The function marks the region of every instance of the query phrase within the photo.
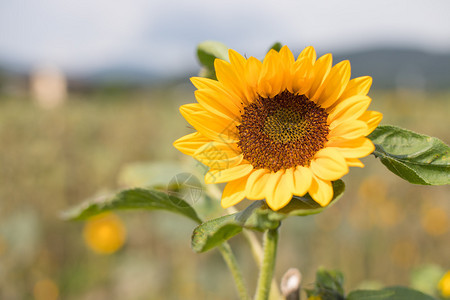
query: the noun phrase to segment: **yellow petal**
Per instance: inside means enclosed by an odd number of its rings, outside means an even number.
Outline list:
[[[211,141],[198,148],[194,155],[195,157],[202,158],[206,158],[213,159],[217,158],[222,159],[228,159],[236,156],[242,154],[242,152],[236,144],[230,144],[221,142]],[[213,158],[212,155],[217,155]]]
[[[207,172],[205,176],[205,183],[210,184],[217,183],[221,183],[236,180],[245,176],[251,172],[253,168],[253,166],[249,164],[242,164],[228,169],[220,170],[212,169]]]
[[[180,107],[180,112],[186,114],[190,114],[200,112],[207,112],[200,104],[196,103],[188,103],[190,104],[185,104],[181,106]]]
[[[245,78],[247,82],[248,87],[249,95],[247,99],[248,103],[249,103],[253,102],[256,97],[257,97],[258,87],[257,88],[259,78],[260,76],[262,65],[261,61],[253,57],[251,57],[247,60]]]
[[[266,193],[265,192],[265,188],[268,180],[270,176],[270,171],[269,171],[265,169],[257,169],[252,172],[249,177],[247,182],[246,189],[246,194],[248,199],[253,200],[257,200],[265,198]]]
[[[355,120],[359,118],[367,109],[370,104],[371,100],[368,96],[361,96],[357,95],[346,99],[336,105],[329,113],[327,122],[330,124],[337,120],[341,122],[347,120]]]
[[[315,62],[317,57],[316,54],[314,47],[310,46],[308,46],[300,53],[297,59],[298,60],[305,58],[309,60],[312,66]]]
[[[288,204],[292,198],[293,184],[293,179],[292,174],[286,176],[285,170],[279,170],[278,172],[272,173],[267,183],[266,190],[266,201],[269,207],[273,210],[278,210],[282,208]]]
[[[380,112],[374,111],[365,111],[359,118],[359,120],[363,121],[367,124],[368,128],[364,135],[366,136],[373,132],[381,121],[383,117],[383,116]]]
[[[230,168],[239,165],[243,162],[243,155],[241,154],[239,155],[228,159],[220,160],[219,160],[198,159],[200,162],[209,167],[212,169],[222,170]]]
[[[246,176],[246,177],[235,180],[228,183],[225,187],[222,195],[221,204],[223,208],[227,208],[235,205],[241,201],[245,198],[245,188],[248,176]]]
[[[199,104],[193,103],[195,104],[185,104],[180,107],[180,111],[184,118],[198,131],[203,135],[212,140],[225,142],[230,143],[237,142],[239,141],[238,132],[236,127],[238,123],[237,122],[228,120],[212,114],[207,111]]]
[[[357,95],[361,95],[365,96],[369,92],[372,82],[372,78],[369,76],[364,76],[362,77],[358,77],[351,80],[349,82],[345,90],[342,94],[340,98],[344,99]]]
[[[296,61],[292,67],[292,75],[291,88],[288,84],[287,88],[290,92],[300,94],[305,94],[310,88],[314,78],[311,74],[312,73],[313,65],[308,58],[303,58]]]
[[[309,188],[309,193],[313,200],[320,204],[323,207],[329,204],[333,197],[333,190],[332,185],[330,181],[322,180],[315,176],[313,176],[313,178],[310,189]]]
[[[265,57],[263,61],[260,77],[258,81],[258,93],[261,97],[270,98],[274,97],[282,91],[283,84],[284,80],[284,74],[279,72],[280,67],[281,63],[280,56],[278,52],[272,49]]]
[[[280,50],[279,54],[280,54],[281,59],[285,67],[289,67],[294,63],[295,59],[292,53],[288,47],[287,46],[283,46]]]
[[[217,113],[216,111],[224,113],[228,115],[239,115],[239,111],[243,109],[243,101],[236,96],[232,96],[225,88],[222,83],[212,79],[196,77],[192,77],[190,80],[198,90],[203,92],[207,91],[211,95],[207,102],[203,99],[197,100],[202,106],[211,111]]]
[[[215,59],[214,63],[214,67],[216,72],[216,76],[219,82],[223,83],[227,91],[229,91],[232,96],[234,95],[238,97],[240,100],[245,99],[245,95],[243,87],[244,82],[240,79],[240,75],[236,73],[233,66],[229,63],[223,60],[219,59]]]
[[[202,163],[208,166],[213,169],[227,169],[236,166],[242,162],[243,158],[242,152],[238,149],[236,144],[230,144],[212,141],[201,146],[194,154],[193,157]]]
[[[208,89],[219,90],[223,90],[223,84],[215,80],[209,78],[199,77],[191,77],[190,80],[193,85],[198,89]]]
[[[199,77],[191,77],[190,79],[194,86],[199,90],[211,90],[221,95],[224,99],[223,101],[228,101],[230,106],[231,105],[236,107],[241,108],[243,107],[241,99],[237,98],[236,96],[232,96],[227,90],[221,82],[212,79]]]
[[[281,91],[288,89],[288,90],[292,90],[292,82],[293,78],[292,74],[293,70],[293,66],[295,62],[295,59],[292,53],[287,46],[283,46],[280,50],[279,54],[280,58],[281,65],[279,67],[279,72],[283,74],[283,76],[284,80],[282,82]]]
[[[234,66],[235,71],[237,74],[242,76],[243,73],[244,75],[246,62],[247,61],[243,56],[236,51],[230,48],[228,52],[231,65]]]
[[[324,148],[317,152],[314,158],[311,162],[310,169],[315,176],[320,178],[324,180],[333,181],[338,179],[348,173],[349,169],[344,157],[340,154],[338,150],[331,148]]]
[[[219,116],[225,119],[240,121],[241,112],[240,112],[243,107],[242,105],[239,107],[235,105],[230,101],[228,97],[209,89],[203,89],[195,91],[195,97],[199,103],[206,109],[210,112]]]
[[[177,149],[181,152],[188,155],[193,156],[193,155],[197,149],[209,142],[211,141],[211,139],[207,138],[198,132],[195,132],[178,139],[173,143],[174,147]]]
[[[371,140],[367,138],[363,137],[364,138],[360,138],[353,140],[331,140],[326,143],[326,147],[333,148],[337,149],[345,158],[361,158],[366,156],[372,153],[375,149],[375,147]]]
[[[263,59],[261,69],[260,76],[258,80],[261,81],[271,77],[274,75],[275,67],[279,67],[276,65],[277,55],[278,57],[278,52],[272,49],[265,55],[264,60]]]
[[[316,93],[320,93],[322,89],[322,83],[324,82],[328,75],[331,69],[332,61],[332,55],[330,54],[326,54],[318,59],[315,63],[313,67],[313,72],[314,80],[307,94],[308,99],[313,99]]]
[[[234,69],[234,71],[238,78],[242,83],[241,88],[242,86],[242,92],[244,96],[244,99],[240,99],[244,104],[248,105],[253,100],[255,96],[254,89],[255,83],[248,81],[248,72],[254,72],[248,69],[253,67],[251,65],[253,62],[249,64],[248,60],[241,55],[237,52],[231,49],[230,48],[229,53],[230,62]],[[259,76],[259,71],[258,74]]]
[[[295,179],[294,174],[295,168],[290,168],[285,170],[285,174],[283,176],[282,180],[285,180],[286,182],[287,189],[292,193],[294,191],[295,185]],[[291,197],[292,199],[292,194]]]
[[[337,122],[337,126],[333,126],[336,122],[329,125],[330,132],[328,136],[328,140],[335,139],[355,139],[360,137],[365,136],[368,128],[366,123],[362,121],[358,120],[347,120],[349,121]]]
[[[364,166],[364,164],[357,158],[347,158],[345,159],[348,165],[348,166],[353,167],[358,167],[363,168]]]
[[[346,60],[339,63],[332,68],[326,80],[323,84],[323,90],[320,94],[317,92],[312,100],[314,101],[323,108],[327,108],[334,104],[343,92],[348,84],[350,78],[351,72],[350,64],[348,60]]]
[[[309,168],[301,166],[298,166],[295,170],[293,176],[294,174],[294,187],[293,194],[297,196],[304,196],[310,187],[312,179],[312,173]]]
[[[270,205],[269,202],[274,200],[274,194],[279,182],[280,181],[283,174],[284,174],[284,170],[280,170],[277,172],[271,172],[267,181],[265,188],[266,200],[267,204],[271,207],[271,203]]]

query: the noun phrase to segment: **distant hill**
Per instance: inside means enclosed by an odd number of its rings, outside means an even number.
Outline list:
[[[333,64],[346,59],[351,61],[352,77],[368,75],[374,78],[373,88],[388,89],[397,87],[416,88],[429,90],[450,88],[450,54],[433,54],[411,49],[381,48],[377,49],[354,52],[333,54]],[[79,85],[97,86],[112,83],[122,83],[132,86],[143,86],[153,84],[158,84],[165,81],[182,80],[197,73],[198,69],[188,70],[173,75],[173,77],[162,76],[144,67],[131,67],[124,64],[97,70],[91,73],[69,78],[69,87],[72,81],[75,88]],[[10,77],[27,76],[26,67],[0,63],[0,79],[6,80]]]
[[[396,49],[383,48],[371,50],[338,54],[333,55],[334,63],[347,59],[351,61],[352,77],[368,75],[374,77],[373,88],[390,89],[400,86],[418,88],[422,88],[430,90],[437,89],[446,89],[450,88],[450,54],[431,54],[417,50],[407,49]],[[165,79],[156,74],[144,69],[124,67],[114,67],[93,73],[88,78],[94,82],[103,83],[110,81],[122,81],[139,85],[159,81]],[[194,74],[199,70],[189,70],[183,74]]]
[[[103,83],[120,82],[128,84],[139,85],[144,85],[150,82],[158,81],[163,78],[159,74],[147,69],[123,65],[119,65],[96,71],[87,75],[82,79],[93,82],[101,84]]]
[[[352,70],[352,77],[367,75],[372,76],[374,80],[373,85],[376,88],[393,88],[399,85],[413,87],[417,85],[423,85],[423,87],[430,90],[435,89],[446,89],[450,88],[450,54],[432,54],[410,49],[378,49],[374,50],[364,51],[340,55],[334,55],[334,62],[350,59]]]

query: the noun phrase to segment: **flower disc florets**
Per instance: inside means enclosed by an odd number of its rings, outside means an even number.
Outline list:
[[[242,151],[244,158],[250,162],[255,168],[264,168],[274,172],[299,166],[308,166],[316,153],[324,147],[329,131],[327,123],[327,113],[304,95],[296,95],[285,91],[272,98],[259,97],[256,101],[245,107],[242,116],[241,125],[237,126],[239,133],[239,140],[237,144]]]

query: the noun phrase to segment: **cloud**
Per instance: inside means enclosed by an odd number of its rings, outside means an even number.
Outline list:
[[[183,1],[179,0],[157,1],[135,0],[38,0],[32,1],[18,0],[0,3],[0,57],[6,57],[29,64],[52,63],[74,71],[89,71],[115,64],[124,64],[140,66],[154,71],[170,73],[196,64],[194,55],[195,47],[198,42],[209,39],[219,40],[243,53],[250,55],[261,56],[273,41],[280,41],[298,49],[311,44],[321,52],[373,47],[379,45],[413,46],[432,51],[450,51],[450,18],[446,15],[450,9],[450,1],[394,1],[383,0],[375,2],[352,0],[339,1],[329,0],[310,1],[290,0],[234,0],[222,1],[200,0]]]

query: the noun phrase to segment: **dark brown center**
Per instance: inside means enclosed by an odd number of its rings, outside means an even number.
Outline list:
[[[287,169],[297,166],[308,166],[317,151],[324,147],[329,131],[327,120],[328,115],[325,110],[311,101],[304,95],[297,95],[285,91],[272,98],[259,98],[251,104],[244,108],[241,125],[238,126],[239,134],[239,140],[238,145],[241,149],[245,158],[253,165],[255,169],[264,168],[275,172],[281,169]]]

